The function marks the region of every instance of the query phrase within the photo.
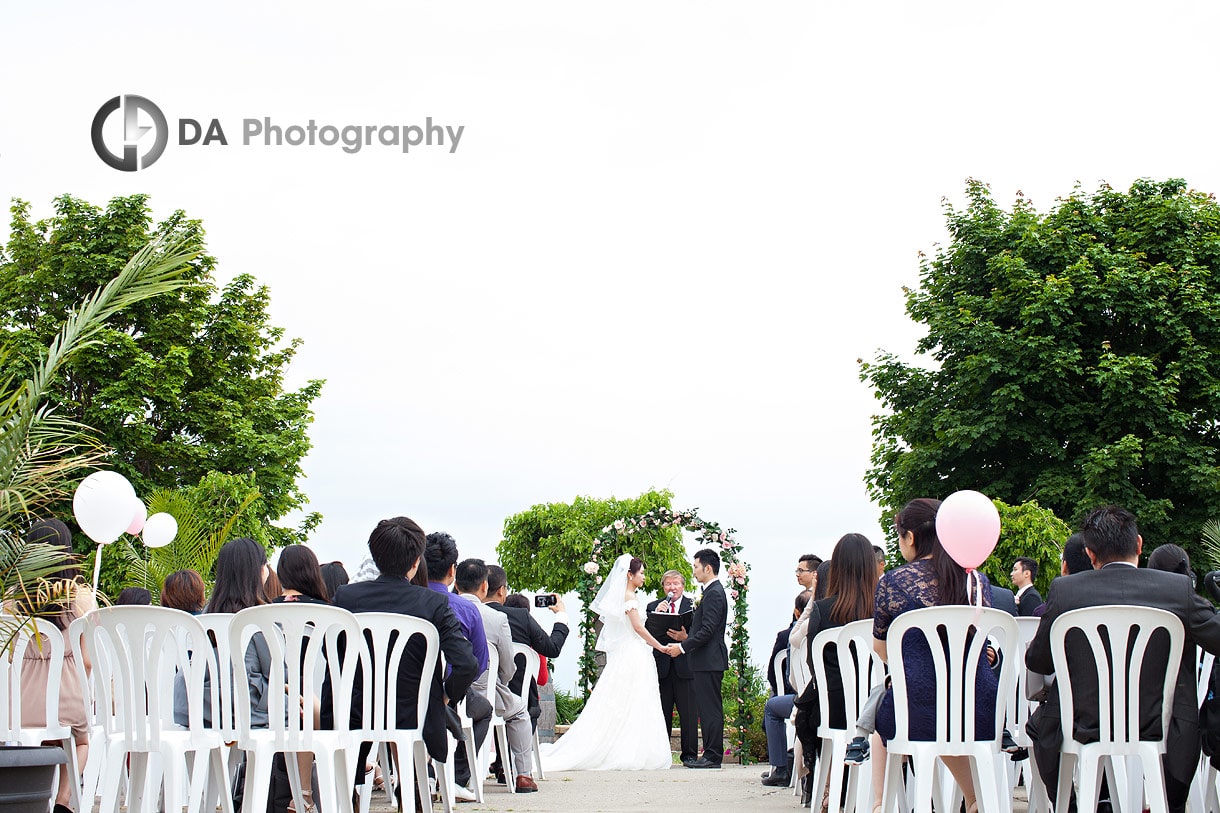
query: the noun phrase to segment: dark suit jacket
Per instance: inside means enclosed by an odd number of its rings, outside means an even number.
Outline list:
[[[1018,616],[1018,610],[1014,593],[1010,589],[999,587],[992,583],[992,608],[1006,612],[1013,616]]]
[[[690,668],[687,656],[685,654],[673,657],[653,649],[653,654],[657,664],[658,674],[659,679],[663,680],[669,675],[672,668],[676,676],[681,679],[691,679],[693,675]],[[679,612],[684,613],[692,610],[693,604],[692,600],[684,594],[679,603]],[[646,608],[646,613],[651,613],[660,604],[661,598],[649,603]],[[662,644],[672,643],[672,640],[662,640]]]
[[[1035,611],[1043,602],[1041,594],[1031,585],[1020,597],[1018,612],[1019,616],[1033,616]]]
[[[688,655],[691,671],[726,671],[728,666],[728,651],[725,642],[725,632],[727,624],[727,598],[723,585],[716,579],[705,585],[700,603],[695,607],[692,623],[692,629],[687,639],[681,643],[682,650]]]
[[[789,671],[786,666],[783,675],[777,676],[773,668],[777,653],[788,650],[791,627],[780,631],[777,635],[767,666],[767,676],[772,695],[779,695],[796,694],[789,680]]]
[[[1211,604],[1195,593],[1189,579],[1182,575],[1113,563],[1101,569],[1056,578],[1050,588],[1046,610],[1026,654],[1026,666],[1037,673],[1053,674],[1049,628],[1062,613],[1081,608],[1110,604],[1155,607],[1176,614],[1184,626],[1186,641],[1177,675],[1170,729],[1166,737],[1166,769],[1176,778],[1188,782],[1198,763],[1199,747],[1195,644],[1212,653],[1220,653],[1220,618]],[[1099,732],[1096,666],[1090,648],[1078,632],[1079,644],[1069,635],[1066,649],[1074,674],[1081,674],[1073,684],[1076,735],[1082,742],[1096,741]],[[1144,682],[1141,688],[1141,735],[1152,738],[1160,736],[1161,685],[1168,647],[1162,636],[1155,636],[1150,643],[1142,675]],[[1042,730],[1043,724],[1053,724],[1053,730],[1058,736],[1058,682],[1030,724]],[[1159,673],[1152,667],[1161,664]]]
[[[465,636],[444,595],[401,579],[382,575],[375,580],[344,585],[336,591],[333,604],[353,612],[395,612],[420,618],[433,624],[439,633],[441,649],[450,671],[444,682],[444,696],[462,699],[479,671],[470,642]],[[416,726],[416,710],[414,702],[402,702],[400,698],[415,698],[420,684],[425,645],[417,637],[408,643],[400,667],[398,678],[398,726],[407,728]],[[422,733],[429,753],[435,759],[445,761],[448,753],[442,690],[442,673],[439,664],[431,678],[430,696]],[[353,697],[351,718],[353,727],[361,723],[363,697],[361,676],[358,675]],[[325,727],[330,708],[329,682],[323,686],[322,714]]]
[[[532,617],[529,610],[515,607],[507,607],[497,602],[489,602],[487,606],[507,615],[513,642],[528,645],[544,658],[558,658],[570,630],[566,624],[556,622],[549,636]],[[524,677],[523,668],[524,658],[518,661],[518,669],[509,684],[510,690],[519,694]],[[536,681],[532,675],[531,680]]]

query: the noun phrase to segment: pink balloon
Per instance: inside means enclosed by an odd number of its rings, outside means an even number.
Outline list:
[[[952,494],[942,502],[936,517],[936,531],[942,546],[952,559],[964,568],[976,568],[989,556],[997,543],[1000,532],[1000,520],[998,512],[989,498],[977,491],[965,490]]]
[[[146,509],[142,501],[135,497],[132,502],[133,516],[131,521],[125,532],[130,535],[136,535],[140,533],[144,526],[147,515]]]

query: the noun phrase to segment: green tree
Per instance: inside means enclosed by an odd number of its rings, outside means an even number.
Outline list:
[[[1181,179],[1162,182],[1138,181],[1125,194],[1105,186],[1090,194],[1078,188],[1041,215],[1020,194],[1009,212],[994,204],[986,184],[969,180],[965,211],[946,204],[950,242],[921,263],[920,287],[907,292],[907,315],[928,329],[916,348],[926,365],[909,364],[886,352],[860,372],[888,411],[874,418],[872,464],[865,481],[887,514],[916,496],[942,496],[969,487],[1014,505],[1033,500],[1075,523],[1091,508],[1114,501],[1136,512],[1147,544],[1169,541],[1192,547],[1205,520],[1220,514],[1220,421],[1220,209],[1212,195],[1190,190]]]
[[[981,567],[994,584],[1011,587],[1010,574],[1013,562],[1019,557],[1030,557],[1038,563],[1039,569],[1034,585],[1041,595],[1046,596],[1051,582],[1060,572],[1062,545],[1071,534],[1071,528],[1049,510],[1041,507],[1034,501],[1012,507],[1000,500],[993,500],[1001,519],[1001,533],[993,553]]]
[[[671,509],[672,492],[651,490],[636,498],[624,500],[577,497],[570,503],[555,503],[536,505],[507,519],[504,525],[503,538],[497,547],[499,562],[506,572],[510,585],[520,589],[553,591],[563,593],[577,589],[583,566],[589,559],[594,538],[608,525],[618,519],[640,516],[659,507]],[[686,560],[679,527],[635,534],[630,540],[631,549],[607,551],[604,558],[609,563],[623,553],[630,552],[646,562],[646,590],[659,590],[661,574],[672,568],[690,576],[690,564]]]
[[[48,404],[51,386],[62,369],[101,340],[108,320],[148,299],[166,295],[181,287],[184,270],[194,255],[191,239],[164,238],[140,248],[113,278],[71,306],[67,306],[59,327],[27,377],[9,377],[0,384],[0,603],[32,612],[65,596],[65,586],[45,581],[65,566],[62,552],[45,544],[28,544],[23,535],[30,521],[68,498],[81,476],[106,456],[92,429],[57,414]],[[11,347],[0,344],[0,364],[11,360]],[[12,630],[11,626],[0,625],[6,637]]]
[[[167,575],[181,569],[193,569],[202,576],[210,594],[215,560],[221,547],[232,538],[247,536],[267,545],[267,526],[250,518],[258,516],[260,495],[251,476],[233,475],[212,472],[195,487],[154,492],[146,499],[149,515],[165,511],[176,519],[178,529],[174,540],[164,547],[149,549],[125,536],[112,546],[125,574],[123,585],[146,587],[157,597]]]
[[[271,523],[308,503],[299,487],[300,461],[311,447],[306,432],[322,381],[311,381],[297,391],[285,391],[283,377],[300,341],[282,342],[283,330],[270,324],[268,290],[244,274],[219,289],[211,276],[216,260],[200,251],[191,261],[175,294],[141,301],[114,315],[88,348],[75,355],[51,384],[49,394],[60,416],[96,428],[101,443],[115,450],[109,464],[130,479],[139,493],[196,486],[211,471],[251,475],[259,493],[256,519],[268,526],[269,541],[276,546],[302,540],[321,518],[310,513],[297,529],[273,527]],[[15,352],[4,369],[12,375],[40,363],[50,336],[60,328],[72,303],[110,278],[140,246],[157,235],[189,240],[203,249],[203,225],[179,212],[153,226],[145,195],[115,198],[103,210],[68,195],[56,199],[54,217],[32,222],[28,203],[15,201],[7,249],[0,253],[0,322]]]

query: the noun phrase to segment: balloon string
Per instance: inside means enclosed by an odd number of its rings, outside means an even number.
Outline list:
[[[94,594],[96,595],[100,576],[101,555],[104,545],[98,544],[95,555],[95,563],[92,586]]]

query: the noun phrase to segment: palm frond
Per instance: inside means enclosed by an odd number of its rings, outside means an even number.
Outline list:
[[[30,378],[16,385],[10,378],[0,396],[0,528],[12,528],[17,515],[28,515],[44,504],[64,497],[75,474],[98,463],[104,454],[91,430],[55,416],[44,404],[50,386],[66,361],[75,353],[96,343],[108,318],[137,302],[170,292],[187,283],[182,276],[199,249],[193,238],[161,237],[144,246],[128,262],[120,273],[72,310]]]
[[[1201,543],[1197,550],[1197,555],[1200,561],[1195,564],[1195,569],[1204,572],[1215,570],[1220,570],[1220,520],[1213,520],[1205,523],[1201,528]]]

